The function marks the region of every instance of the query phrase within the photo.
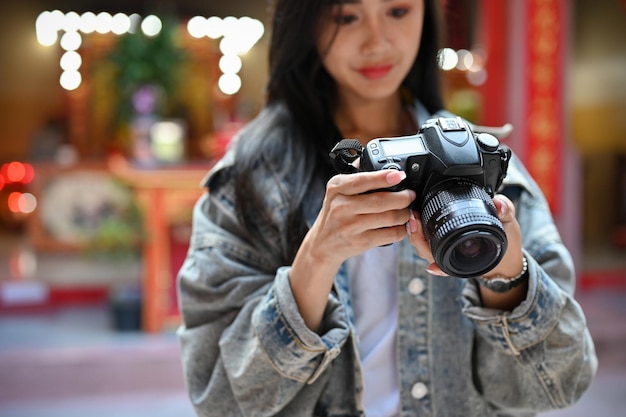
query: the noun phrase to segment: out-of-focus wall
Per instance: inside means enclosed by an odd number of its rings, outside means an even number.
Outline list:
[[[620,178],[626,156],[626,2],[622,0],[576,0],[574,10],[573,53],[569,84],[571,133],[574,147],[581,153],[583,165],[583,237],[587,248],[607,248],[617,237],[621,214],[620,199],[625,199],[624,180]]]
[[[619,0],[596,1],[592,0],[577,0],[575,7],[574,55],[571,76],[571,84],[572,134],[577,147],[585,154],[608,152],[626,152],[626,2]]]

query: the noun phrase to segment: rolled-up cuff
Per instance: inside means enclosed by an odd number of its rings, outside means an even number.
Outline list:
[[[336,297],[330,294],[322,328],[327,330],[322,336],[314,332],[307,327],[299,311],[289,283],[289,267],[283,267],[278,270],[272,291],[267,296],[263,303],[252,316],[252,323],[256,333],[275,368],[285,376],[301,381],[312,382],[339,353],[349,335],[349,331],[345,311]]]
[[[558,324],[562,309],[566,302],[565,297],[558,286],[529,255],[525,253],[528,260],[529,278],[527,298],[511,312],[481,307],[478,284],[473,281],[468,281],[463,292],[464,314],[473,320],[480,335],[492,343],[500,346],[508,352],[515,354],[546,339],[550,333]]]

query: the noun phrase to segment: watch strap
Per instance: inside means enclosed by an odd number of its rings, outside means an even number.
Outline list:
[[[528,279],[528,262],[525,255],[523,258],[523,265],[522,270],[516,277],[509,277],[497,276],[489,278],[479,277],[475,278],[481,286],[489,289],[494,292],[499,293],[505,293],[527,281]]]

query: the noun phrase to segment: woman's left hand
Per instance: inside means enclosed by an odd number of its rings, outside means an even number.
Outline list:
[[[515,216],[515,207],[509,198],[499,194],[494,196],[493,201],[497,209],[497,214],[499,219],[502,223],[508,242],[507,249],[500,263],[492,270],[485,274],[486,277],[500,275],[498,276],[513,277],[519,274],[523,266],[523,259],[521,233],[519,224]],[[428,272],[434,275],[446,276],[447,274],[436,264],[429,244],[424,235],[421,220],[418,213],[413,212],[407,228],[409,235],[409,240],[416,249],[419,256],[429,262]]]

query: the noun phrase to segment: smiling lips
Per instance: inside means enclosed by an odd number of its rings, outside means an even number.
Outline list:
[[[365,77],[369,79],[378,79],[383,77],[387,75],[392,69],[392,65],[382,65],[378,66],[372,66],[360,68],[358,71],[360,73]]]

